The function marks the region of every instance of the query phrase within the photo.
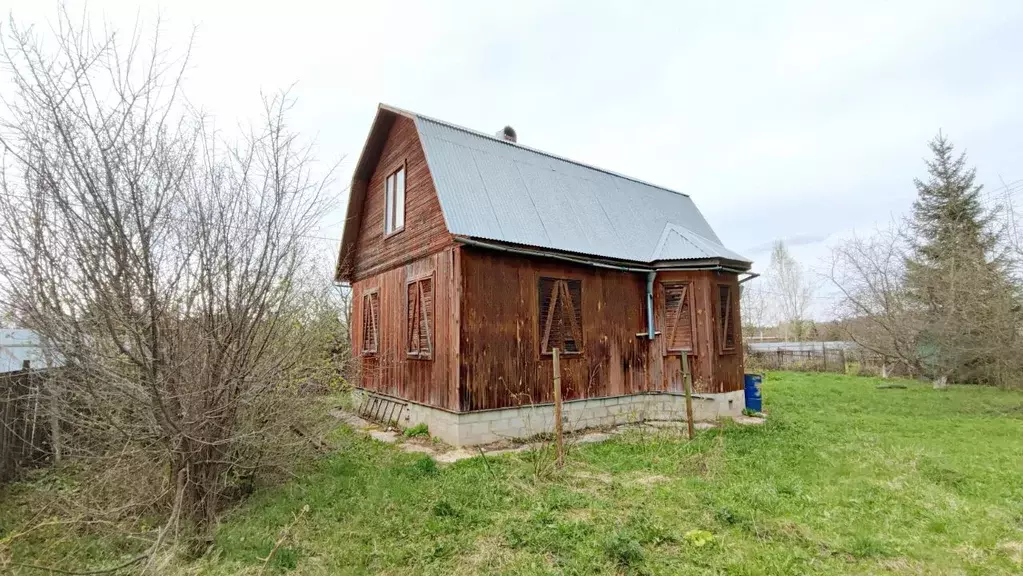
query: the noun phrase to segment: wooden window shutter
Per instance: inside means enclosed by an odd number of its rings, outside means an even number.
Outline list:
[[[418,322],[419,326],[418,334],[419,338],[419,354],[421,358],[428,358],[432,357],[433,296],[432,287],[432,278],[426,278],[417,282],[419,288],[418,292],[420,301]]]
[[[665,325],[664,333],[667,351],[694,351],[694,337],[693,316],[691,307],[692,295],[692,284],[688,282],[680,282],[676,283],[664,283]]]
[[[734,352],[736,348],[736,316],[734,312],[734,296],[732,286],[725,284],[718,284],[718,291],[717,314],[717,336],[721,353],[730,352]]]
[[[421,324],[419,321],[419,307],[418,286],[416,282],[410,282],[407,286],[407,298],[406,345],[407,353],[418,357],[420,336],[419,333]]]
[[[565,279],[541,277],[538,283],[538,302],[541,354],[551,354],[554,347],[566,354],[582,353],[582,316],[581,279]]]
[[[432,358],[433,296],[432,277],[410,282],[407,286],[407,321],[406,342],[407,354],[411,357],[426,359]]]
[[[363,300],[362,321],[362,353],[365,355],[372,355],[376,353],[378,349],[379,333],[379,295],[376,291],[364,295]]]

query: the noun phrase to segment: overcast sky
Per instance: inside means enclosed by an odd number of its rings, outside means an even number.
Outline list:
[[[347,155],[336,190],[342,196],[379,101],[487,132],[512,124],[524,144],[689,193],[727,246],[756,260],[756,269],[766,268],[768,245],[778,237],[789,240],[798,258],[812,265],[825,256],[827,242],[906,212],[915,194],[911,179],[923,175],[927,141],[941,128],[977,167],[980,180],[992,188],[1023,177],[1023,2],[846,2],[823,6],[824,2],[508,2],[344,2],[177,0],[160,3],[90,0],[89,9],[117,25],[131,26],[137,17],[150,24],[162,13],[165,38],[183,50],[192,27],[198,27],[187,88],[190,98],[229,124],[254,118],[260,93],[294,85],[296,127],[317,138],[320,159],[328,161]],[[3,0],[21,20],[52,20],[56,3],[33,0]],[[343,211],[326,221],[322,234],[339,238]]]

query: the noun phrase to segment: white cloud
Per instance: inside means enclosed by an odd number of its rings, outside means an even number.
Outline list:
[[[941,127],[970,154],[984,183],[1023,178],[1019,160],[1023,144],[1023,80],[1016,71],[1023,48],[1023,2],[692,3],[517,2],[499,6],[486,2],[234,2],[187,0],[142,3],[90,0],[89,8],[122,26],[151,19],[160,7],[166,36],[183,42],[193,25],[199,25],[188,89],[191,97],[230,124],[253,116],[258,109],[258,92],[296,84],[295,125],[318,138],[323,159],[350,155],[342,181],[361,149],[376,103],[382,101],[489,132],[511,123],[524,143],[690,193],[727,244],[740,251],[781,237],[832,235],[886,221],[909,207],[913,197],[912,177],[922,174],[927,140]],[[37,20],[53,14],[53,4],[32,0],[14,0],[14,15]],[[324,234],[340,235],[341,212],[328,221]],[[824,249],[807,244],[794,253],[809,258]]]

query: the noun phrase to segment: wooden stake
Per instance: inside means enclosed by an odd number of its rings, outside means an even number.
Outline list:
[[[694,434],[693,412],[692,401],[692,384],[687,352],[681,351],[681,362],[682,376],[685,394],[687,421],[688,438],[692,441]]]
[[[563,466],[564,462],[562,413],[560,359],[559,349],[555,347],[552,351],[553,353],[553,361],[554,403],[556,454],[556,464],[559,468]]]

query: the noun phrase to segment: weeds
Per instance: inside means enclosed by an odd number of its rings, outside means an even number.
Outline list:
[[[428,425],[425,423],[420,423],[412,427],[407,428],[403,431],[403,435],[405,438],[428,437],[429,433]]]
[[[604,553],[616,564],[622,568],[626,568],[636,566],[643,560],[644,554],[644,550],[638,541],[630,535],[626,533],[616,531],[604,541],[603,546]]]

